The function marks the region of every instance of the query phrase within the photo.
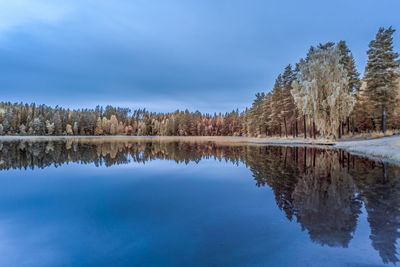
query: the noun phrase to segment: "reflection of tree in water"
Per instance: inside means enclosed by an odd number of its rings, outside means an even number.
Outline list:
[[[360,214],[361,203],[355,197],[355,187],[351,175],[340,165],[337,155],[338,151],[321,151],[315,160],[315,168],[309,168],[300,176],[292,196],[296,216],[303,229],[307,229],[312,240],[322,245],[347,247],[356,228],[358,215]]]
[[[266,184],[271,187],[274,193],[278,207],[284,211],[290,220],[295,216],[303,229],[308,231],[311,239],[316,242],[323,245],[347,247],[356,228],[358,215],[360,214],[361,203],[355,197],[355,186],[352,178],[343,163],[345,162],[344,156],[336,151],[327,151],[313,148],[291,147],[261,147],[253,150],[250,154],[246,155],[246,162],[252,171],[258,186]]]
[[[131,161],[142,163],[156,159],[164,159],[173,160],[180,163],[198,162],[203,158],[214,158],[220,161],[225,160],[233,163],[238,164],[242,151],[247,148],[243,146],[219,146],[212,142],[200,143],[174,142],[106,142],[102,141],[78,142],[67,140],[68,141],[16,142],[8,142],[0,143],[0,169],[18,169],[22,168],[26,169],[43,168],[50,166],[58,166],[68,162],[74,162],[86,164],[92,163],[98,166],[110,166],[116,164],[125,164]]]
[[[368,213],[368,220],[371,230],[370,238],[374,248],[378,250],[383,262],[398,262],[396,251],[396,241],[400,236],[398,231],[400,227],[400,169],[394,166],[379,163],[347,154],[342,151],[297,147],[224,145],[211,142],[193,142],[159,141],[155,142],[137,141],[108,142],[103,140],[83,142],[72,140],[65,141],[19,142],[0,142],[0,170],[15,169],[44,168],[48,166],[58,166],[70,162],[86,164],[92,163],[98,166],[109,166],[117,164],[125,164],[131,161],[142,163],[156,159],[173,160],[178,163],[198,162],[203,159],[211,158],[236,164],[242,162],[251,170],[258,186],[268,185],[274,192],[277,205],[286,215],[289,220],[296,219],[303,229],[308,231],[311,240],[322,245],[347,247],[356,228],[358,215],[363,201]]]
[[[399,168],[383,163],[376,164],[372,162],[359,159],[355,159],[360,166],[360,169],[365,170],[357,176],[356,182],[360,193],[360,197],[363,201],[368,215],[368,220],[371,231],[370,238],[372,242],[372,246],[378,251],[384,263],[390,262],[395,263],[399,261],[396,250],[396,241],[400,236],[399,230],[400,226],[400,173]]]
[[[253,174],[253,176],[256,181],[257,186],[263,186],[267,185],[273,189],[276,201],[279,208],[284,211],[288,219],[291,220],[293,216],[292,193],[297,182],[297,176],[299,172],[298,164],[296,162],[299,148],[271,146],[272,147],[251,147],[245,157],[245,162],[249,167]]]

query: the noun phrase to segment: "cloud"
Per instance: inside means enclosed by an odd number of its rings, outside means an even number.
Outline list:
[[[385,1],[386,5],[378,5],[372,0],[361,4],[340,0],[334,4],[321,4],[316,0],[310,0],[308,4],[287,0],[276,2],[255,0],[250,3],[241,0],[219,1],[172,0],[168,1],[136,0],[63,0],[0,0],[0,82],[3,100],[24,101],[71,107],[91,107],[95,103],[147,108],[156,111],[172,111],[176,108],[194,110],[198,109],[203,112],[226,111],[250,105],[256,92],[270,90],[277,76],[288,63],[292,64],[305,55],[310,45],[316,45],[320,42],[346,40],[356,58],[357,66],[365,66],[367,44],[374,36],[379,26],[392,25],[396,30],[400,28],[396,15],[399,5],[398,0]],[[374,15],[375,20],[367,19]]]
[[[37,24],[55,24],[64,18],[71,10],[71,6],[67,6],[67,5],[58,1],[37,0],[33,1],[27,0],[15,0],[11,1],[7,0],[0,0],[0,37],[6,33],[14,30],[18,30],[26,26]]]

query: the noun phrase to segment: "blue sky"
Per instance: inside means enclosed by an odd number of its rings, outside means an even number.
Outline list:
[[[76,0],[63,1],[51,0],[0,0],[0,80],[1,100],[31,102],[75,108],[109,104],[133,108],[146,108],[155,111],[172,111],[178,108],[211,112],[223,112],[238,108],[243,109],[251,104],[255,93],[270,90],[276,77],[288,63],[294,64],[307,53],[308,47],[322,42],[346,40],[356,59],[358,69],[362,73],[367,59],[366,52],[368,45],[380,26],[393,26],[397,31],[395,35],[395,49],[400,52],[400,0],[326,1],[196,0],[171,0],[167,1],[135,0],[92,1]]]

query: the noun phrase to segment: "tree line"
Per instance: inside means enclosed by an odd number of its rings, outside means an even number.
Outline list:
[[[109,106],[75,110],[32,104],[0,102],[0,135],[86,135],[181,136],[291,136],[317,137],[316,135],[332,138],[340,138],[344,133],[351,134],[373,131],[381,131],[385,133],[388,129],[400,129],[400,77],[398,55],[393,49],[393,36],[395,30],[391,28],[380,28],[374,40],[369,43],[368,60],[362,80],[355,66],[355,60],[345,41],[336,43],[330,42],[310,48],[306,56],[293,66],[289,64],[277,78],[270,93],[257,93],[252,106],[241,112],[237,110],[223,114],[203,114],[199,112],[179,111],[168,113],[156,113],[141,109],[134,110]]]
[[[72,110],[59,107],[54,108],[44,105],[26,104],[20,103],[0,102],[0,135],[33,135],[37,136],[44,135],[80,135],[84,136],[117,135],[148,136],[242,136],[242,126],[244,119],[244,114],[236,110],[229,113],[209,115],[198,112],[180,111],[178,110],[173,113],[155,113],[142,109],[132,111],[128,108],[118,108],[110,106],[102,107],[98,106],[94,109],[86,109]]]

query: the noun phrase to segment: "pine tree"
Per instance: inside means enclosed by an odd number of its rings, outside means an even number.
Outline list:
[[[342,40],[338,44],[338,48],[342,57],[340,61],[339,61],[344,67],[344,68],[347,72],[348,78],[349,76],[348,88],[348,92],[352,93],[356,93],[360,88],[360,81],[359,74],[355,66],[355,60],[350,50],[347,46],[346,42]]]
[[[270,117],[271,119],[271,124],[273,129],[275,133],[279,133],[280,137],[281,135],[281,121],[282,101],[282,77],[280,74],[276,79],[272,94],[271,113]]]
[[[379,123],[380,122],[382,132],[386,133],[386,113],[391,114],[396,103],[397,91],[397,79],[399,78],[399,74],[397,70],[399,66],[399,62],[396,60],[399,55],[393,51],[393,38],[392,36],[395,30],[390,27],[388,29],[380,28],[377,33],[375,40],[372,40],[369,45],[367,65],[365,69],[364,81],[366,84],[363,94],[368,104],[373,110],[374,115],[381,113],[381,119],[378,115],[372,118]]]
[[[272,111],[272,92],[271,92],[267,94],[263,103],[262,104],[262,120],[264,129],[267,136],[272,134],[271,124],[271,120],[270,115]]]
[[[293,69],[292,71],[292,66],[289,64],[285,69],[285,70],[282,76],[282,106],[281,115],[283,119],[285,132],[285,137],[287,137],[287,124],[292,125],[292,122],[297,119],[296,108],[293,97],[291,93],[293,80],[295,79]],[[292,128],[292,132],[293,134],[293,130]]]

